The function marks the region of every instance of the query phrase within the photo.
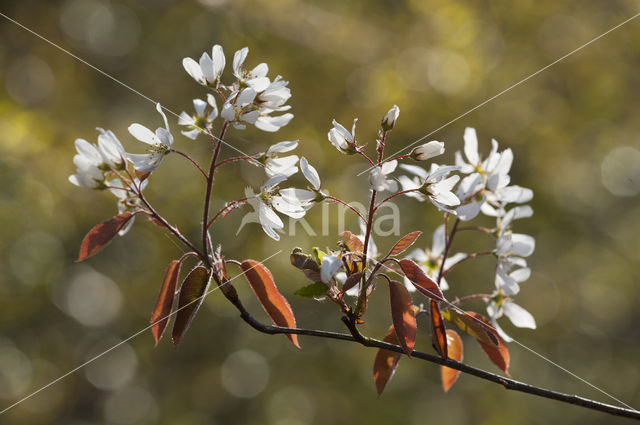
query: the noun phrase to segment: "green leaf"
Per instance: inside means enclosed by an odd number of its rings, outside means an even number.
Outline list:
[[[318,282],[305,286],[297,290],[294,294],[302,297],[311,298],[317,297],[321,296],[326,295],[328,289],[327,285],[322,282]]]
[[[317,264],[321,265],[322,263],[323,258],[326,254],[317,247],[313,247],[312,249],[314,258],[317,263]]]

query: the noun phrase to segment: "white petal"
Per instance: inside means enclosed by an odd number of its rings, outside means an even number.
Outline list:
[[[469,163],[475,165],[479,163],[478,142],[476,132],[474,128],[466,127],[464,134],[464,149],[465,155]]]
[[[245,82],[251,88],[257,92],[261,92],[263,91],[269,86],[270,82],[269,78],[265,77],[260,77],[262,78],[253,78]]]
[[[509,276],[515,280],[520,283],[525,281],[528,280],[531,274],[531,269],[529,268],[520,268],[510,273]]]
[[[288,124],[294,116],[292,113],[287,113],[282,115],[273,117],[269,116],[260,116],[255,123],[256,127],[261,130],[269,132],[273,132],[277,131],[282,127]]]
[[[305,157],[300,158],[300,167],[304,176],[309,182],[314,189],[319,190],[321,186],[321,181],[316,169],[310,165]]]
[[[75,140],[75,147],[78,153],[86,158],[96,165],[101,164],[103,159],[98,149],[94,145],[83,139],[80,138]]]
[[[259,218],[260,222],[263,226],[267,226],[271,228],[281,229],[284,228],[284,224],[278,215],[268,206],[263,202],[259,202]]]
[[[415,148],[411,154],[416,160],[420,161],[424,161],[432,158],[439,155],[443,154],[445,150],[444,147],[444,143],[436,141],[431,141]]]
[[[199,63],[202,72],[205,78],[208,83],[215,83],[216,78],[213,71],[213,62],[210,56],[205,51],[200,58]]]
[[[481,209],[482,203],[474,201],[468,204],[463,205],[459,206],[456,210],[458,218],[463,221],[468,221],[474,219],[479,213]]]
[[[245,47],[235,52],[233,62],[233,72],[235,76],[239,78],[242,76],[241,73],[241,67],[245,60],[248,54],[248,47]]]
[[[423,179],[426,180],[429,175],[428,171],[423,168],[418,166],[405,164],[400,164],[400,168],[405,170],[413,174],[414,174]]]
[[[298,141],[294,141],[285,141],[277,143],[273,145],[267,150],[267,154],[272,153],[281,153],[290,151],[295,149],[298,145]]]
[[[499,192],[498,196],[501,201],[507,203],[520,203],[529,202],[533,197],[533,190],[515,185],[506,187]]]
[[[204,84],[204,76],[201,69],[199,64],[194,59],[190,58],[184,58],[182,63],[185,70],[190,76],[200,84]]]
[[[511,321],[515,326],[522,328],[528,328],[535,329],[536,325],[534,317],[526,310],[520,306],[514,303],[509,301],[505,301],[502,306],[505,314]]]
[[[342,264],[340,259],[336,256],[332,255],[325,255],[322,260],[321,271],[321,280],[325,283],[330,283],[331,278],[337,273],[340,268]]]
[[[256,94],[256,91],[250,87],[248,87],[241,91],[238,96],[236,101],[236,105],[239,106],[243,106],[254,101]]]
[[[196,121],[193,117],[186,113],[187,112],[182,111],[179,116],[178,121],[178,125],[194,125]]]
[[[161,142],[156,136],[156,134],[146,127],[140,124],[134,123],[129,126],[128,129],[129,133],[138,140],[142,142],[146,143],[150,145],[155,145]]]
[[[386,175],[392,173],[396,168],[398,164],[398,160],[392,160],[394,161],[389,161],[385,162],[382,164],[381,169],[382,174]]]
[[[219,45],[214,45],[212,49],[212,53],[213,71],[215,78],[219,78],[223,71],[226,63],[226,61],[222,47]]]
[[[515,234],[515,233],[511,235],[511,240],[512,244],[511,251],[514,255],[525,257],[529,256],[534,252],[535,248],[535,239],[531,236],[523,234]]]
[[[259,78],[266,77],[266,76],[268,72],[268,65],[265,63],[260,63],[260,64],[253,68],[251,71],[252,78]]]
[[[204,101],[200,99],[193,99],[193,103],[196,114],[199,117],[203,117],[204,115],[205,110],[207,106],[207,102]]]

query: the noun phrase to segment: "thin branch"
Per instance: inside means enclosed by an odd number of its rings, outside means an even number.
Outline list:
[[[640,411],[619,407],[574,395],[562,393],[528,384],[464,364],[451,359],[445,360],[439,356],[413,350],[411,357],[452,368],[481,379],[502,385],[505,389],[517,391],[574,405],[619,416],[640,420]],[[294,334],[354,342],[369,347],[383,349],[403,354],[405,353],[402,347],[364,336],[359,332],[352,319],[343,316],[343,321],[350,331],[352,335],[319,330],[298,328],[288,328],[263,324],[252,316],[241,303],[233,286],[227,283],[221,285],[221,290],[240,312],[241,318],[259,332],[267,334]]]
[[[225,164],[237,161],[247,161],[257,163],[256,159],[254,157],[250,156],[238,156],[236,157],[232,157],[221,161],[216,164],[216,168],[221,166]]]
[[[383,200],[375,206],[374,211],[375,211],[385,203],[394,198],[400,195],[401,195],[412,192],[419,191],[419,189],[406,189],[408,190],[403,190],[399,192],[397,192],[389,196]]]
[[[376,164],[372,161],[370,157],[365,154],[362,150],[364,147],[360,148],[362,149],[358,149],[358,154],[360,155],[370,163],[372,167],[376,167]]]
[[[226,213],[224,214],[223,219],[227,215],[234,209],[241,207],[243,203],[247,201],[250,198],[245,197],[225,204],[215,215],[209,222],[206,227],[209,228],[213,223],[221,214]],[[225,213],[227,210],[229,211]]]
[[[204,177],[205,179],[207,178],[207,174],[205,172],[196,161],[187,154],[183,152],[173,149],[171,149],[171,152],[175,153],[181,156],[182,156],[192,163],[200,172]]]
[[[339,203],[345,206],[351,210],[356,214],[365,224],[367,221],[363,215],[354,207],[348,203],[338,198],[332,196],[326,195],[325,198],[326,199]]]
[[[470,259],[473,259],[482,256],[490,255],[494,254],[494,253],[493,249],[492,251],[486,251],[473,253],[469,254],[465,257],[458,261],[442,272],[442,277],[446,276],[446,274],[450,272],[450,271],[461,263]],[[444,260],[443,263],[441,264],[444,264]]]

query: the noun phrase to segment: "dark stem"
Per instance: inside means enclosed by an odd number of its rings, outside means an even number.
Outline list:
[[[458,227],[457,231],[478,231],[489,234],[495,233],[492,229],[480,226],[461,226],[463,227]]]
[[[439,356],[413,350],[411,357],[452,368],[481,379],[499,384],[507,389],[530,394],[619,416],[640,420],[640,411],[619,407],[578,396],[562,393],[531,385],[476,368],[450,359],[445,360]],[[384,349],[402,354],[405,354],[402,347],[364,336],[358,330],[353,319],[346,317],[341,318],[351,334],[339,333],[319,330],[296,328],[288,328],[263,324],[252,316],[245,308],[239,299],[237,293],[231,284],[224,283],[220,285],[221,290],[239,311],[242,319],[259,332],[267,334],[294,334],[354,342],[368,347]]]
[[[223,138],[230,123],[226,120],[221,130],[220,136],[216,139],[211,132],[209,133],[215,145],[215,150],[211,160],[209,172],[207,176],[207,185],[205,195],[204,208],[202,226],[202,239],[203,251],[207,257],[205,261],[210,266],[210,261],[208,257],[209,246],[208,219],[213,181],[214,174],[216,169],[216,162],[221,149]]]
[[[358,152],[358,154],[362,156],[364,158],[370,163],[372,167],[375,167],[376,165],[363,151],[359,149]]]
[[[437,281],[439,287],[441,280],[444,275],[444,265],[448,256],[456,231],[460,221],[458,217],[455,221],[449,236],[447,239],[447,228],[446,230],[447,222],[447,218],[445,218],[445,234],[446,242],[445,249],[439,271]]]
[[[365,238],[364,243],[362,259],[362,271],[363,269],[362,278],[362,287],[360,293],[358,297],[355,313],[356,317],[360,314],[361,309],[366,297],[367,275],[366,277],[367,263],[367,254],[370,237],[373,218],[374,214],[374,210],[376,195],[377,191],[372,190],[371,200],[369,208],[369,211],[366,223],[367,223],[365,234]]]

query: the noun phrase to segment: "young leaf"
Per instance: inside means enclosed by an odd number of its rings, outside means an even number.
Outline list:
[[[311,298],[318,297],[326,295],[328,288],[328,286],[322,282],[316,282],[298,289],[294,294],[302,297]]]
[[[172,337],[173,343],[177,345],[191,323],[203,301],[210,279],[210,275],[209,270],[201,266],[196,266],[183,281],[180,291],[176,316],[173,328]]]
[[[431,328],[434,347],[445,361],[448,357],[446,333],[443,320],[437,303],[432,299],[430,302],[430,310]]]
[[[303,250],[299,248],[295,248],[290,256],[290,260],[292,265],[297,268],[301,270],[312,270],[318,272],[320,271],[320,266],[313,259],[311,255],[306,254],[301,251]]]
[[[343,285],[342,290],[342,292],[346,292],[350,289],[357,285],[361,280],[362,278],[362,273],[360,272],[350,274]]]
[[[120,214],[93,227],[86,235],[82,241],[79,254],[76,262],[79,262],[93,255],[110,242],[135,214],[127,211]]]
[[[484,323],[493,335],[498,340],[498,346],[490,345],[478,340],[478,342],[483,350],[494,364],[507,375],[509,375],[510,355],[508,350],[504,343],[488,320],[480,314],[473,312],[468,312],[469,315]]]
[[[254,260],[245,260],[240,264],[245,276],[263,307],[266,312],[277,326],[295,328],[296,324],[295,318],[289,304],[283,295],[278,291],[271,273],[264,265]],[[296,334],[286,334],[286,336],[296,347],[300,348]]]
[[[364,249],[364,244],[359,238],[348,231],[342,233],[343,242],[348,251],[353,252],[358,252],[362,253]]]
[[[395,281],[391,281],[389,286],[390,292],[390,299],[392,319],[397,338],[405,353],[410,356],[414,346],[417,332],[417,325],[411,296],[406,288],[402,283]]]
[[[462,314],[454,309],[445,309],[442,313],[443,318],[457,326],[461,330],[465,332],[481,342],[497,347],[499,344],[499,339],[494,335],[495,333],[492,328],[487,326],[482,322],[480,321],[470,313],[466,313]]]
[[[414,285],[419,292],[431,299],[439,301],[445,301],[444,297],[437,283],[426,274],[424,272],[419,265],[409,259],[401,259],[399,264],[404,274]]]
[[[422,233],[421,231],[416,231],[408,234],[404,236],[395,244],[387,255],[387,257],[397,255],[403,252],[413,244]]]
[[[462,340],[458,334],[458,333],[452,330],[447,330],[446,333],[449,358],[461,362],[463,358],[463,345]],[[445,392],[448,392],[459,376],[461,372],[457,370],[444,366],[441,366],[441,375],[442,385]]]
[[[380,349],[377,354],[374,362],[373,371],[374,380],[378,395],[381,395],[387,383],[393,375],[396,369],[401,356],[401,354],[396,352],[384,349]],[[392,324],[382,341],[392,344],[399,345],[398,340],[393,326]]]
[[[152,325],[152,331],[156,345],[157,345],[168,323],[169,319],[168,315],[170,314],[174,299],[181,264],[179,260],[173,260],[170,264],[166,272],[159,296],[153,311],[150,322]]]

